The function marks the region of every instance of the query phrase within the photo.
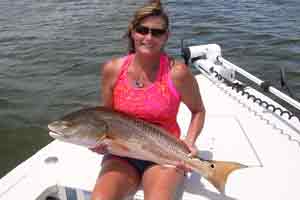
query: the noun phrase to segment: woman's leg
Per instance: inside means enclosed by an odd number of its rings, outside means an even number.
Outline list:
[[[108,158],[103,161],[101,171],[95,185],[94,189],[92,193],[92,200],[120,200],[127,196],[135,193],[140,183],[140,176],[137,170],[132,166],[125,160],[121,158],[113,156],[109,156]]]
[[[156,199],[165,200],[174,200],[178,194],[178,189],[182,189],[179,187],[183,187],[184,179],[184,172],[181,170],[175,168],[159,166],[160,165],[153,165],[146,170],[143,175],[142,180],[144,191],[145,200],[158,200]]]

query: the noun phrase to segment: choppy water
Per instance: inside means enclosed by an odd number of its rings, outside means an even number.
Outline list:
[[[98,104],[101,90],[99,83],[100,76],[99,65],[104,61],[112,56],[118,56],[124,53],[126,48],[126,43],[122,38],[127,26],[127,22],[136,8],[142,5],[144,1],[128,0],[113,0],[107,1],[97,0],[1,0],[0,5],[0,177],[50,141],[46,128],[47,123],[60,116],[65,112],[78,108],[84,105]],[[300,7],[298,0],[200,0],[187,0],[181,1],[169,0],[164,2],[171,18],[172,28],[172,35],[167,48],[168,52],[175,57],[180,57],[180,39],[187,38],[186,43],[192,44],[219,43],[222,47],[224,57],[263,79],[272,81],[278,87],[280,66],[286,68],[290,85],[296,94],[300,96]]]

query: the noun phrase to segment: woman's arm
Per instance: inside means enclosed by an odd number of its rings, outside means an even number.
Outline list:
[[[102,104],[107,107],[112,108],[113,106],[113,90],[115,83],[117,80],[121,66],[121,59],[116,58],[104,63],[101,67],[101,92]]]
[[[102,102],[103,106],[111,108],[113,107],[113,91],[114,85],[118,77],[121,65],[120,63],[120,59],[113,59],[101,65],[101,90],[101,94]],[[105,144],[101,144],[93,148],[90,148],[91,151],[101,154],[103,154],[107,153],[107,145]]]
[[[197,149],[194,147],[197,138],[201,132],[204,124],[205,118],[205,108],[203,104],[199,89],[197,82],[195,78],[189,69],[185,64],[179,62],[175,62],[174,66],[172,69],[172,75],[171,77],[177,89],[181,95],[181,98],[183,102],[188,108],[191,112],[191,119],[186,137],[185,137],[184,141],[190,149],[192,154],[194,155],[197,153]]]

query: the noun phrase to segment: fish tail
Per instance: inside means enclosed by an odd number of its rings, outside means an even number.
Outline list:
[[[218,190],[220,193],[224,193],[225,191],[225,187],[227,179],[230,173],[234,171],[240,169],[248,167],[246,166],[236,162],[217,161],[211,161],[211,165],[210,166],[213,172],[210,177],[209,175],[207,178]]]
[[[199,159],[193,159],[194,161],[198,161],[198,169],[200,165],[201,167],[202,175],[213,185],[214,185],[217,190],[224,195],[225,191],[225,187],[227,179],[230,173],[236,170],[248,167],[248,166],[235,162],[219,161],[205,161]],[[206,167],[204,168],[203,169],[204,162]],[[203,171],[207,172],[208,173],[203,173]]]

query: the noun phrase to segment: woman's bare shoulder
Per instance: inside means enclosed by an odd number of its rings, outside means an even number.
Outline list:
[[[113,58],[107,61],[101,65],[101,75],[102,91],[105,95],[106,87],[108,90],[106,91],[109,91],[114,87],[115,83],[117,80],[120,73],[123,62],[124,57],[120,57],[118,58]]]
[[[172,64],[171,73],[172,79],[175,81],[182,81],[187,78],[190,78],[192,75],[191,71],[189,69],[186,64],[181,61],[177,60],[173,60]]]
[[[121,57],[116,57],[114,58],[113,58],[103,63],[101,66],[102,69],[101,70],[103,75],[116,76],[119,72],[123,62],[123,59],[125,58]]]

